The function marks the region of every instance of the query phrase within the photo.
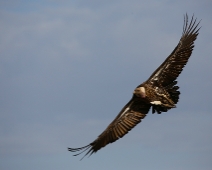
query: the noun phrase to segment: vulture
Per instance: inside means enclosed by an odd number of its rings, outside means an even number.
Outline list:
[[[86,151],[86,154],[82,158],[82,159],[87,155],[91,155],[107,145],[114,142],[125,135],[140,122],[144,118],[152,107],[152,113],[159,113],[166,112],[171,109],[176,107],[176,105],[178,102],[180,93],[179,88],[176,80],[179,75],[182,71],[184,66],[186,65],[194,47],[194,43],[199,33],[200,27],[199,26],[200,20],[197,24],[197,19],[195,19],[193,14],[191,21],[189,22],[187,13],[184,17],[184,23],[183,28],[182,35],[178,44],[173,51],[165,60],[152,74],[149,79],[144,82],[136,87],[133,93],[131,100],[127,103],[116,117],[108,126],[94,141],[87,145],[83,147],[77,148],[68,148],[68,151],[73,152],[78,152],[73,156],[76,156]]]

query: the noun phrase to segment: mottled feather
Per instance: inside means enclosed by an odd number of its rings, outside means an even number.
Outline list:
[[[168,57],[153,73],[147,81],[147,83],[155,84],[156,85],[160,85],[164,87],[174,82],[182,71],[184,66],[187,64],[188,60],[192,53],[192,51],[194,47],[194,42],[198,36],[198,32],[200,28],[197,29],[198,26],[200,22],[199,21],[196,25],[196,18],[195,20],[193,15],[192,18],[190,22],[190,24],[188,24],[188,18],[187,13],[184,17],[184,21],[183,32],[180,40],[178,44],[173,51]]]
[[[75,156],[87,151],[83,158],[87,155],[91,155],[110,143],[114,142],[125,135],[143,119],[144,119],[151,106],[153,113],[158,112],[156,113],[167,112],[170,108],[175,108],[177,103],[179,99],[180,92],[178,91],[179,87],[176,85],[177,83],[176,79],[182,71],[192,53],[194,46],[194,42],[198,36],[198,32],[200,28],[198,28],[199,22],[196,25],[196,19],[192,18],[189,24],[188,19],[187,13],[184,18],[184,22],[183,31],[181,38],[178,44],[171,54],[167,58],[153,73],[148,80],[138,86],[135,90],[132,98],[124,107],[117,116],[101,134],[92,142],[88,145],[78,148],[68,148],[69,151],[74,152],[80,152],[74,155]]]

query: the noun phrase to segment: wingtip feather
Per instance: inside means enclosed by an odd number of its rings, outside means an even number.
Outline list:
[[[92,145],[90,144],[83,147],[77,148],[68,148],[68,151],[73,152],[75,152],[82,151],[78,153],[73,155],[73,156],[77,156],[83,153],[89,149],[89,151],[79,160],[81,160],[92,151],[92,147],[91,149]],[[90,154],[91,155],[93,152]]]

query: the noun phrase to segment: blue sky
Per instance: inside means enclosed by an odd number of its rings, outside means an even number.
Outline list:
[[[119,169],[126,170],[130,169],[197,170],[202,169],[207,170],[211,169],[212,147],[211,121],[212,117],[211,94],[212,78],[211,69],[212,61],[211,57],[212,51],[212,18],[212,2],[208,0],[181,0],[177,1],[165,0],[160,1],[152,0],[147,1],[141,0],[123,1],[117,0],[100,2],[96,0],[87,1],[83,0],[74,1],[60,0],[28,1],[24,0],[20,1],[9,0],[0,2],[0,77],[1,81],[0,96],[0,169],[9,170],[44,170],[73,169],[78,170],[85,169],[89,170],[98,169],[104,170],[113,169]],[[123,138],[112,144],[107,146],[92,156],[79,161],[80,157],[73,157],[71,153],[67,151],[67,147],[79,147],[89,144],[101,133],[130,99],[134,88],[147,79],[172,51],[177,44],[182,33],[183,21],[183,15],[187,12],[190,17],[194,14],[201,22],[201,29],[191,58],[178,79],[181,93],[179,102],[176,108],[160,115],[149,113],[145,119]]]

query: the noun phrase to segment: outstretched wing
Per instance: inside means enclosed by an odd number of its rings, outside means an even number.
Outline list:
[[[194,42],[198,36],[198,32],[200,28],[198,28],[199,22],[196,25],[196,20],[192,15],[192,19],[188,25],[188,18],[187,13],[184,17],[184,21],[183,32],[180,40],[178,44],[171,54],[168,57],[155,71],[146,82],[155,85],[161,85],[165,87],[175,81],[176,79],[182,71],[184,66],[186,65],[188,60],[192,53],[192,51],[194,47]]]
[[[112,143],[121,138],[126,134],[144,118],[148,112],[151,106],[145,103],[139,98],[135,96],[132,97],[132,98],[125,106],[117,116],[105,130],[103,133],[98,136],[98,138],[88,145],[80,148],[68,148],[69,151],[74,152],[81,151],[80,153],[73,155],[76,156],[88,150],[87,152],[82,159],[87,155],[90,154],[90,155],[96,152],[102,148],[103,147],[110,143]]]

